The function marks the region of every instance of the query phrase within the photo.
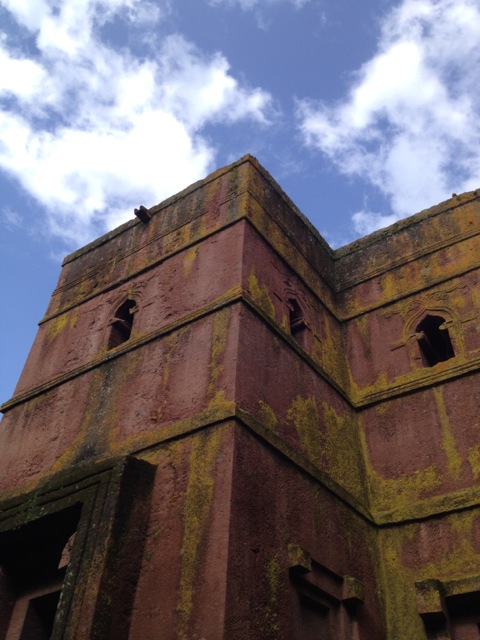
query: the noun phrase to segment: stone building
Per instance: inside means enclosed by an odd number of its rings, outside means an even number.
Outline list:
[[[135,219],[68,256],[13,397],[4,404],[0,435],[0,637],[9,640],[77,639],[146,640],[420,640],[431,638],[470,640],[480,637],[480,328],[480,198],[477,192],[463,194],[334,252],[255,159],[247,156],[151,209],[140,208]]]

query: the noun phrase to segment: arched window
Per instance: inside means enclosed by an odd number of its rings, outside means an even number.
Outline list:
[[[118,308],[113,319],[110,324],[110,332],[108,342],[108,350],[112,349],[129,340],[131,334],[134,318],[134,314],[137,309],[135,301],[129,299],[122,303]]]
[[[433,315],[426,315],[416,328],[419,347],[424,365],[430,367],[454,357],[455,355],[453,347],[445,321],[444,317]]]
[[[287,302],[289,313],[289,326],[291,335],[295,337],[298,334],[306,328],[304,317],[302,310],[298,302],[295,298],[289,298]]]

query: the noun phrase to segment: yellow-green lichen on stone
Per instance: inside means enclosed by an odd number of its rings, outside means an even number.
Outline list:
[[[268,287],[266,284],[260,284],[254,269],[252,267],[248,282],[251,295],[254,301],[266,314],[272,318],[275,318],[275,308],[270,295]]]
[[[291,404],[287,414],[287,419],[293,423],[297,433],[304,452],[314,464],[320,465],[324,454],[324,437],[320,430],[320,420],[319,413],[315,398],[312,396],[303,397],[298,394]]]
[[[217,390],[217,386],[221,375],[224,369],[223,358],[227,343],[231,311],[229,306],[214,314],[211,351],[210,366],[210,380],[208,390],[208,395],[214,395]]]
[[[218,453],[221,443],[221,430],[209,429],[193,437],[189,465],[188,478],[183,515],[183,536],[181,552],[180,587],[178,603],[176,608],[178,619],[177,636],[178,640],[190,640],[189,623],[193,610],[194,605],[195,583],[198,576],[202,550],[207,535],[214,490],[214,472]]]

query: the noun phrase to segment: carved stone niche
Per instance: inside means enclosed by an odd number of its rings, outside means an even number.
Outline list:
[[[464,579],[448,581],[443,581],[432,579],[416,582],[417,609],[424,623],[427,640],[471,640],[480,639],[480,576],[473,576]]]
[[[290,563],[290,574],[292,586],[292,603],[294,635],[292,640],[317,640],[325,638],[332,640],[350,640],[358,637],[357,609],[364,601],[364,589],[362,584],[356,579],[351,576],[340,576],[325,567],[311,558],[310,554],[298,545],[290,544],[288,548]]]
[[[303,349],[310,352],[312,348],[312,331],[311,324],[307,317],[310,314],[305,311],[308,307],[306,301],[300,296],[289,290],[284,293],[284,297],[286,304],[286,309],[290,334],[297,344]]]
[[[128,637],[130,618],[140,566],[144,535],[150,508],[150,497],[155,467],[143,461],[128,457],[60,473],[36,491],[0,504],[0,637],[9,640],[67,640],[102,639],[121,640]]]

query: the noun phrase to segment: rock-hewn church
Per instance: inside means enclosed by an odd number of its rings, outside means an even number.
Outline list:
[[[0,431],[0,637],[9,640],[407,640],[480,638],[480,191],[462,194],[334,252],[253,157],[247,156],[154,207],[139,207],[133,220],[68,256],[12,399],[4,403]]]

